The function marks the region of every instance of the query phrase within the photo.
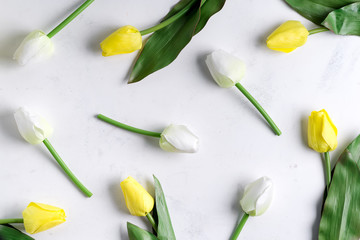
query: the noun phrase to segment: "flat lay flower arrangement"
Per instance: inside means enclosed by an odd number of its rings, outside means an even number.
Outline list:
[[[345,240],[360,239],[360,135],[350,142],[338,144],[338,127],[324,108],[309,113],[306,125],[306,142],[302,142],[320,155],[312,161],[322,161],[324,171],[318,173],[324,180],[321,202],[316,211],[320,213],[319,218],[313,223],[318,230],[315,234],[319,240]],[[140,28],[127,21],[103,39],[98,38],[98,52],[110,62],[120,61],[115,55],[122,55],[136,52],[136,58],[125,57],[120,60],[134,62],[128,77],[128,83],[139,82],[158,71],[168,66],[177,59],[181,60],[183,51],[201,32],[225,5],[225,0],[181,0],[175,4],[165,16],[149,28]],[[136,164],[136,176],[123,176],[116,184],[116,192],[122,192],[121,201],[115,204],[128,208],[128,219],[123,216],[120,221],[125,222],[127,229],[122,229],[130,240],[176,240],[176,220],[184,216],[171,214],[179,207],[184,211],[187,207],[177,203],[181,201],[167,194],[173,188],[165,181],[160,181],[151,170],[134,160],[132,164]],[[339,0],[300,1],[286,0],[287,5],[306,18],[302,21],[287,19],[279,26],[274,25],[266,39],[262,43],[267,51],[275,50],[286,59],[288,53],[296,54],[298,48],[302,46],[311,39],[311,35],[329,31],[338,35],[360,35],[360,2]],[[162,155],[171,158],[187,158],[201,156],[202,149],[207,149],[208,140],[203,138],[205,134],[192,126],[190,122],[179,122],[176,116],[159,130],[146,127],[149,123],[145,111],[140,121],[128,113],[121,118],[117,117],[121,109],[115,108],[117,112],[111,113],[105,108],[92,109],[92,115],[88,117],[95,121],[105,145],[113,147],[120,146],[119,138],[128,139],[129,134],[137,134],[139,139],[144,138],[148,146],[159,147]],[[258,125],[268,126],[263,132],[268,138],[267,145],[277,144],[276,140],[283,137],[286,132],[279,123],[284,116],[275,111],[267,111],[275,109],[262,96],[264,88],[258,88],[246,81],[253,74],[246,68],[247,64],[254,65],[254,61],[248,63],[238,54],[232,54],[222,49],[226,46],[218,46],[217,50],[212,48],[200,62],[206,71],[207,85],[214,81],[218,86],[218,91],[224,88],[239,101],[233,103],[238,111],[248,119],[259,120]],[[25,103],[29,108],[20,105],[17,109],[12,109],[13,115],[12,121],[23,140],[42,152],[48,151],[50,155],[41,155],[49,161],[55,161],[58,167],[57,171],[63,173],[61,182],[49,178],[45,181],[52,186],[71,184],[62,196],[81,194],[91,202],[98,194],[91,185],[100,179],[93,171],[87,172],[85,168],[76,168],[77,162],[86,160],[68,156],[63,159],[50,142],[58,134],[62,135],[67,129],[67,125],[54,130],[51,123]],[[243,231],[253,226],[264,214],[271,218],[277,217],[275,212],[266,213],[278,201],[277,192],[283,192],[273,180],[274,176],[261,175],[264,170],[256,168],[252,170],[256,178],[237,183],[244,187],[236,200],[238,220],[233,223],[232,231],[219,234],[225,239],[241,239]],[[44,201],[24,203],[24,208],[10,210],[15,216],[0,216],[0,239],[9,240],[35,239],[39,232],[52,231],[54,227],[64,229],[66,220],[71,219],[72,213],[59,207],[45,203],[52,196],[48,196]],[[49,57],[57,54],[56,42],[52,40],[64,28],[71,28],[71,23],[81,14],[86,14],[86,9],[92,5],[95,0],[86,0],[50,31],[32,30],[14,50],[13,59],[29,68],[38,66],[52,60]],[[166,170],[171,178],[178,178],[178,188],[190,189],[188,181],[177,173],[179,167],[175,161],[170,163],[173,167]],[[150,176],[154,174],[152,184],[146,186],[135,179],[139,176]],[[121,164],[121,171],[127,172],[127,165],[123,164],[125,155],[120,154],[115,164]],[[148,162],[154,161],[147,152],[138,146],[138,150]],[[319,26],[308,30],[303,23],[307,19]],[[341,155],[337,156],[331,152],[347,144]],[[191,221],[200,221],[203,215],[193,213]],[[221,186],[212,186],[219,195],[223,195]],[[79,208],[89,208],[79,200],[75,205]],[[143,226],[133,223],[133,216],[137,216]],[[15,187],[23,181],[19,175],[17,181],[11,184]],[[25,179],[34,185],[41,184],[32,178]],[[230,91],[234,86],[240,91],[237,95]],[[228,139],[217,139],[226,147]],[[94,180],[89,183],[81,181],[83,177]],[[107,220],[92,216],[101,224]],[[275,161],[269,153],[265,161]],[[5,208],[13,208],[9,201],[3,201],[2,204],[10,204]],[[225,163],[228,159],[218,159],[226,166],[231,167]],[[246,125],[241,119],[236,119],[236,123]],[[216,152],[226,151],[221,147],[216,147]],[[245,135],[240,132],[237,137],[246,139]],[[191,115],[202,114],[200,109],[197,113],[186,112]],[[216,114],[219,110],[214,106],[211,110]],[[198,171],[206,171],[206,163]],[[101,160],[101,165],[109,165],[105,160]],[[218,178],[213,174],[209,174],[208,178]],[[128,105],[132,105],[131,99],[126,99]],[[161,118],[153,124],[162,124]],[[210,119],[203,124],[215,123]],[[74,139],[78,134],[69,132]],[[106,129],[119,137],[106,133]],[[70,139],[61,146],[72,143]],[[249,125],[247,134],[253,131]],[[254,145],[261,148],[260,141]],[[216,99],[216,103],[226,100]],[[153,108],[162,108],[159,104]],[[339,134],[345,131],[339,128]],[[222,125],[224,129],[231,126]],[[95,129],[88,128],[89,133]],[[7,131],[16,132],[13,128]],[[75,62],[71,64],[87,64]],[[41,172],[33,172],[39,176]],[[202,193],[200,187],[197,192]]]

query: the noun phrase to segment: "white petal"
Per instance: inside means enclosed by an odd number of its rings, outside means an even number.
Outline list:
[[[224,88],[228,88],[233,86],[242,79],[245,74],[245,64],[241,60],[226,52],[222,50],[217,50],[207,56],[206,63],[212,76],[219,86]]]
[[[199,141],[198,137],[191,132],[186,126],[182,125],[170,125],[162,132],[161,137],[159,143],[161,148],[166,151],[172,152],[176,152],[193,153],[198,151],[199,145]]]
[[[264,213],[269,207],[272,201],[273,195],[273,184],[270,178],[266,177],[263,177],[247,185],[245,189],[243,198],[239,201],[241,206],[245,212],[252,216],[258,216]]]
[[[15,120],[17,124],[18,128],[19,131],[22,137],[27,141],[32,144],[37,144],[42,142],[43,141],[52,134],[53,130],[52,128],[45,119],[40,116],[30,112],[24,108],[19,108],[14,114]]]
[[[35,30],[26,36],[25,38],[15,52],[13,58],[18,61],[19,65],[23,65],[27,64],[30,60],[39,60],[49,56],[53,54],[54,48],[52,41],[45,33],[39,30]]]

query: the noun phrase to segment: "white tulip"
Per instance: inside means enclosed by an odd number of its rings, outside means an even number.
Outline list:
[[[251,183],[246,186],[243,198],[239,201],[242,208],[245,212],[251,216],[258,216],[263,214],[269,207],[272,201],[273,195],[273,184],[270,178],[266,177],[263,177]]]
[[[54,49],[53,43],[51,39],[43,32],[39,30],[35,30],[26,36],[25,38],[17,49],[14,54],[13,59],[17,60],[20,65],[24,65],[26,64],[31,60],[39,60],[42,58],[48,57],[49,56],[53,53]]]
[[[217,50],[208,55],[206,59],[206,63],[212,76],[217,83],[220,87],[227,88],[232,87],[244,77],[246,69],[244,62],[230,54],[222,50]]]
[[[32,144],[38,144],[42,142],[52,134],[53,130],[52,128],[46,120],[42,117],[38,115],[31,112],[24,108],[19,108],[14,114],[15,120],[17,124],[18,129],[22,137],[28,142]]]
[[[173,152],[193,153],[198,151],[199,145],[199,141],[198,137],[191,132],[186,126],[182,125],[174,125],[172,124],[166,128],[161,134],[161,137],[159,143],[161,148],[166,151]]]

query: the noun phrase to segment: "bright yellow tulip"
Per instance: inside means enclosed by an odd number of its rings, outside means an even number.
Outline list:
[[[281,25],[273,32],[271,34],[267,39],[267,45],[270,49],[283,52],[288,53],[305,44],[306,43],[309,32],[299,21],[290,20],[286,22]]]
[[[330,118],[328,114],[324,109],[320,111],[313,111],[309,117],[308,128],[308,141],[309,147],[313,149],[318,152],[322,153],[334,150],[337,146],[337,129]]]
[[[135,27],[128,25],[126,26],[122,27],[117,30],[110,35],[104,40],[100,43],[100,46],[102,50],[102,55],[105,56],[110,56],[120,54],[130,53],[142,48],[142,37],[139,31]]]
[[[134,179],[132,177],[128,177],[128,178],[121,182],[121,186],[125,199],[126,205],[132,215],[139,216],[145,216],[152,211],[152,210],[154,206],[154,200],[152,196]]]
[[[23,212],[23,216],[25,228],[26,232],[32,234],[47,230],[60,224],[66,221],[65,218],[65,213],[63,209],[48,205],[44,204],[31,202]]]

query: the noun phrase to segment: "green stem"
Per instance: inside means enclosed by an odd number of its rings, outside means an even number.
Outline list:
[[[68,176],[73,182],[87,197],[91,197],[93,195],[78,179],[67,166],[56,151],[51,144],[48,139],[45,139],[43,142],[50,152],[60,166]]]
[[[143,36],[151,33],[161,29],[172,23],[177,20],[182,16],[193,6],[194,2],[195,1],[190,1],[184,8],[174,15],[166,20],[162,22],[157,25],[147,29],[140,31],[140,34]],[[202,0],[200,7],[206,2],[206,0]]]
[[[0,219],[0,224],[4,224],[15,223],[22,223],[25,221],[21,218],[15,218],[11,219]]]
[[[91,4],[94,0],[87,0],[79,7],[69,16],[62,22],[49,33],[46,35],[50,38],[57,34],[60,30],[61,30],[75,18]]]
[[[325,152],[324,155],[325,166],[326,178],[326,185],[327,191],[328,193],[329,189],[331,181],[331,168],[330,157],[329,152]]]
[[[245,213],[242,218],[241,220],[237,226],[230,239],[231,240],[236,240],[238,237],[246,222],[249,217],[250,216],[246,213]]]
[[[319,27],[321,28],[317,28],[307,31],[309,32],[309,36],[310,35],[322,32],[329,31],[329,29],[324,27]]]
[[[150,214],[152,213],[148,213],[146,216],[149,221],[151,224],[156,233],[157,233],[157,227],[154,219],[152,215]]]
[[[275,133],[276,135],[280,136],[281,134],[281,133],[280,129],[279,129],[271,118],[261,106],[251,95],[239,82],[234,85],[245,95],[245,96],[254,106],[262,115],[266,120],[269,124]]]
[[[148,131],[130,126],[119,122],[105,116],[101,114],[98,114],[97,117],[98,118],[101,120],[113,125],[129,131],[140,134],[148,136],[156,137],[160,138],[161,137],[161,133]]]

